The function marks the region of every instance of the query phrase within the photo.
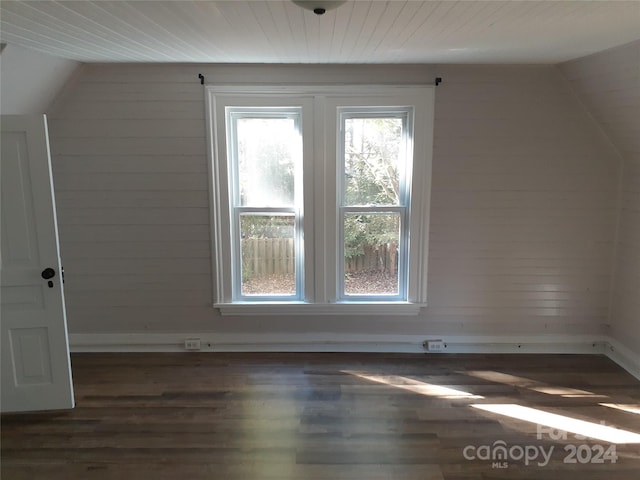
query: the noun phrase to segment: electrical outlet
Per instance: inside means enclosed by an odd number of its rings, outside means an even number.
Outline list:
[[[446,348],[445,347],[444,341],[440,340],[427,340],[423,342],[423,346],[427,351],[432,352],[437,352],[442,351]]]
[[[200,350],[201,348],[201,340],[198,338],[191,338],[189,339],[185,339],[184,344],[184,348],[187,350]]]

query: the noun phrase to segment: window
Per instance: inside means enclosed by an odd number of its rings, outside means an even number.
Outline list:
[[[301,111],[300,107],[288,108],[269,107],[260,109],[243,107],[226,107],[228,172],[229,171],[232,259],[233,298],[237,300],[301,300],[303,296],[303,270],[302,253],[303,231],[301,223],[304,204],[302,198],[302,156]]]
[[[407,300],[407,286],[408,214],[411,194],[408,185],[408,174],[411,170],[411,121],[413,110],[410,106],[402,109],[393,108],[363,107],[358,109],[346,108],[338,109],[340,125],[338,196],[340,261],[338,280],[338,298],[342,300]]]
[[[425,303],[433,104],[433,87],[208,87],[207,92],[209,143],[212,170],[211,183],[215,304],[225,314],[376,314],[416,314]]]

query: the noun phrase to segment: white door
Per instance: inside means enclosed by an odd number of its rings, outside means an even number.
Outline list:
[[[0,183],[1,187],[0,297],[1,371],[1,412],[29,411],[73,408],[74,404],[56,219],[55,213],[47,128],[45,116],[23,116],[1,115],[1,129]]]

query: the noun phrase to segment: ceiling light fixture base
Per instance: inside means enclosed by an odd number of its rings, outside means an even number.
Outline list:
[[[324,14],[328,11],[336,8],[347,2],[344,0],[292,0],[293,3],[300,7],[311,11],[319,16]]]

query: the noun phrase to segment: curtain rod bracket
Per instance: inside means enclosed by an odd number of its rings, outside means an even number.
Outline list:
[[[438,86],[441,82],[442,84],[442,77],[436,77],[435,80],[435,86]]]

